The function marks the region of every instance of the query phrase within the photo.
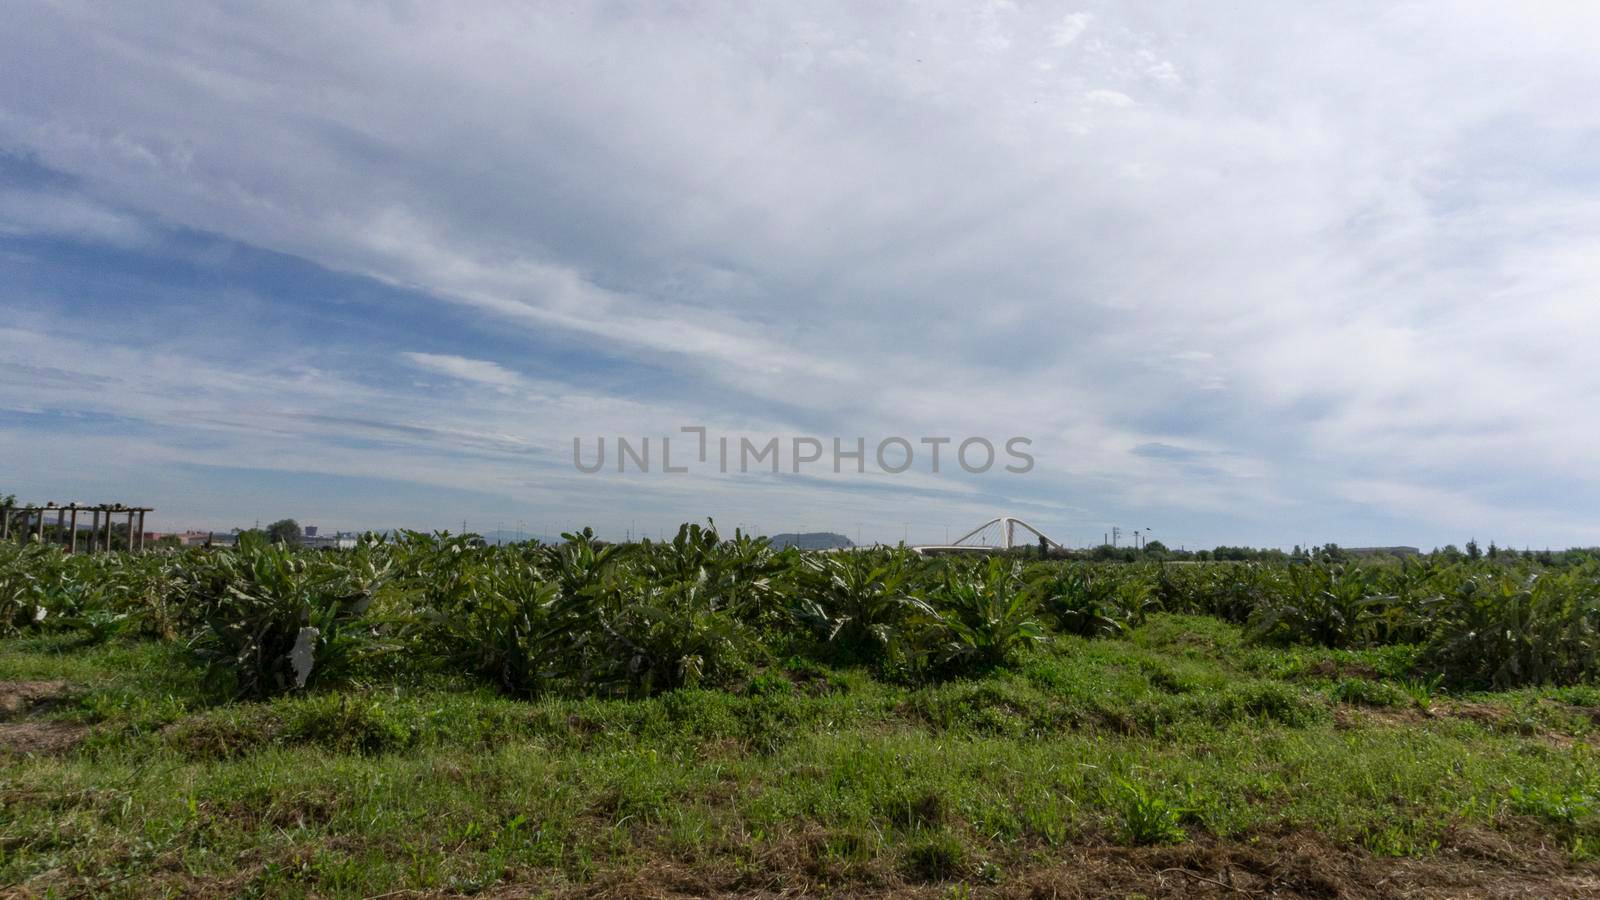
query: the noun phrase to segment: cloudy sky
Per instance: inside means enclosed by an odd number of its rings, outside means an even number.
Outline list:
[[[1189,547],[1221,543],[1600,544],[1600,103],[1600,5],[1589,3],[1342,3],[775,4],[204,4],[6,3],[0,82],[0,489],[30,500],[135,501],[158,507],[155,526],[223,528],[290,516],[328,528],[408,527],[547,532],[586,522],[616,536],[707,517],[768,532],[802,529],[928,542],[1009,511],[1078,546],[1116,525]],[[685,424],[732,436],[905,437],[1030,437],[1033,472],[851,470],[663,473],[636,473],[577,471],[572,439],[676,435],[672,452],[689,454]]]

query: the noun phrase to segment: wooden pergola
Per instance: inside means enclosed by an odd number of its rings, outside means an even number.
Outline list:
[[[79,517],[81,512],[90,526],[85,549],[89,552],[111,549],[114,519],[126,515],[128,550],[144,550],[144,515],[154,509],[146,507],[131,507],[120,504],[82,505],[75,503],[63,505],[49,503],[39,506],[12,505],[0,507],[0,540],[11,540],[13,521],[21,514],[19,534],[25,542],[30,530],[34,539],[43,542],[45,535],[45,525],[50,514],[54,514],[56,533],[66,532],[67,538],[63,541],[73,553],[78,552],[80,540]]]

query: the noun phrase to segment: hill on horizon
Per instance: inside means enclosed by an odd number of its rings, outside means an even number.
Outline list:
[[[806,532],[802,533],[782,533],[770,536],[773,548],[782,549],[792,546],[804,550],[821,550],[850,548],[856,546],[849,538],[841,534],[829,532]]]

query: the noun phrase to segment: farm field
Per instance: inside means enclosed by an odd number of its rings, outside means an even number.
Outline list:
[[[1136,564],[999,558],[919,558],[899,550],[807,555],[687,525],[672,542],[611,547],[581,533],[556,546],[482,547],[460,537],[409,534],[326,555],[248,541],[234,550],[65,557],[53,548],[0,546],[0,879],[17,896],[868,896],[943,897],[1204,896],[1594,896],[1600,893],[1600,778],[1593,743],[1600,718],[1600,573],[1593,562],[1527,560]]]

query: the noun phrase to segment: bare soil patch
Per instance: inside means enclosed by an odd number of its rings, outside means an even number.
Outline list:
[[[670,859],[629,874],[556,889],[554,896],[563,898],[673,900],[695,897],[748,898],[835,897],[933,900],[958,896],[1028,900],[1088,900],[1092,898],[1251,898],[1414,898],[1420,900],[1455,898],[1590,898],[1600,896],[1600,867],[1572,865],[1560,851],[1532,849],[1490,832],[1464,831],[1453,834],[1445,849],[1430,858],[1386,859],[1360,850],[1337,847],[1315,833],[1284,834],[1239,842],[1200,838],[1178,846],[1141,848],[1084,846],[1063,849],[1057,862],[1008,875],[992,886],[968,878],[969,893],[952,892],[952,883],[913,884],[890,874],[885,880],[853,885],[820,881],[801,858],[760,873],[700,870]],[[549,885],[534,887],[512,886],[493,893],[496,897],[522,897],[545,893]]]
[[[1512,711],[1502,706],[1487,703],[1445,700],[1424,710],[1414,707],[1362,707],[1343,703],[1334,709],[1335,727],[1348,728],[1376,725],[1386,727],[1412,727],[1453,718],[1473,722],[1493,731],[1519,734],[1526,737],[1537,738],[1562,747],[1569,747],[1577,741],[1574,736],[1552,728],[1513,723]]]
[[[58,705],[70,696],[70,688],[65,681],[0,681],[0,722],[44,712]]]
[[[37,721],[32,718],[51,711],[70,697],[70,687],[64,681],[0,681],[0,755],[57,753],[76,745],[88,731],[88,726],[76,723],[53,721]]]
[[[77,723],[53,721],[0,722],[0,755],[15,754],[45,754],[62,752],[74,746],[83,739],[89,730],[88,726]]]

